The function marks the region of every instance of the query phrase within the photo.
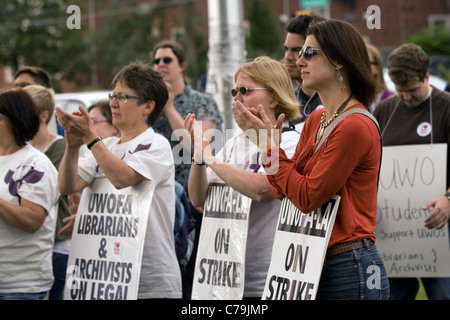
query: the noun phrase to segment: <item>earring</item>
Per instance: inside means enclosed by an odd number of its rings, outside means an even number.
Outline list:
[[[338,79],[341,85],[341,87],[344,91],[346,87],[344,82],[344,78],[340,70],[337,70]]]
[[[338,76],[338,80],[342,83],[344,80],[344,79],[341,72],[340,71],[339,69],[337,72]]]

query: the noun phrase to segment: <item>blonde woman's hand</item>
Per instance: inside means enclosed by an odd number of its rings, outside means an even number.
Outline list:
[[[277,122],[274,126],[260,104],[257,109],[251,108],[247,108],[239,101],[233,101],[233,106],[232,110],[234,114],[234,118],[239,127],[243,130],[251,141],[257,145],[262,152],[280,144],[281,140],[282,127],[285,116],[283,113],[277,118]]]

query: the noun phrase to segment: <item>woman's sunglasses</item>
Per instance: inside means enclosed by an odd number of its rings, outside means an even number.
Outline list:
[[[173,60],[173,58],[169,57],[163,57],[165,58],[160,59],[162,58],[157,58],[153,60],[153,64],[156,65],[158,65],[160,62],[162,60],[164,64],[170,64]]]
[[[308,46],[299,51],[299,59],[303,56],[305,60],[306,61],[310,61],[313,56],[314,56],[316,51],[320,51],[320,49],[311,47],[312,46]]]
[[[265,88],[253,88],[239,87],[241,88],[233,89],[231,90],[231,94],[234,98],[239,92],[241,95],[245,95],[249,93],[254,90],[268,90]]]

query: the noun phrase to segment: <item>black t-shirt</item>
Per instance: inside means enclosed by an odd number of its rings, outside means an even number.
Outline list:
[[[450,94],[433,87],[432,94],[417,107],[409,107],[396,95],[389,98],[381,102],[374,111],[374,115],[379,123],[382,135],[382,142],[383,146],[441,143],[446,143],[449,147],[450,139]],[[450,182],[449,151],[447,148],[447,188]]]

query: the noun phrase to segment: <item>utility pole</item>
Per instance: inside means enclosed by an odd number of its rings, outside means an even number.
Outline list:
[[[209,38],[208,67],[206,92],[212,95],[217,103],[225,124],[224,129],[233,129],[237,128],[231,109],[232,103],[231,89],[235,87],[234,74],[237,69],[246,59],[245,32],[243,22],[243,4],[242,0],[208,0]]]

